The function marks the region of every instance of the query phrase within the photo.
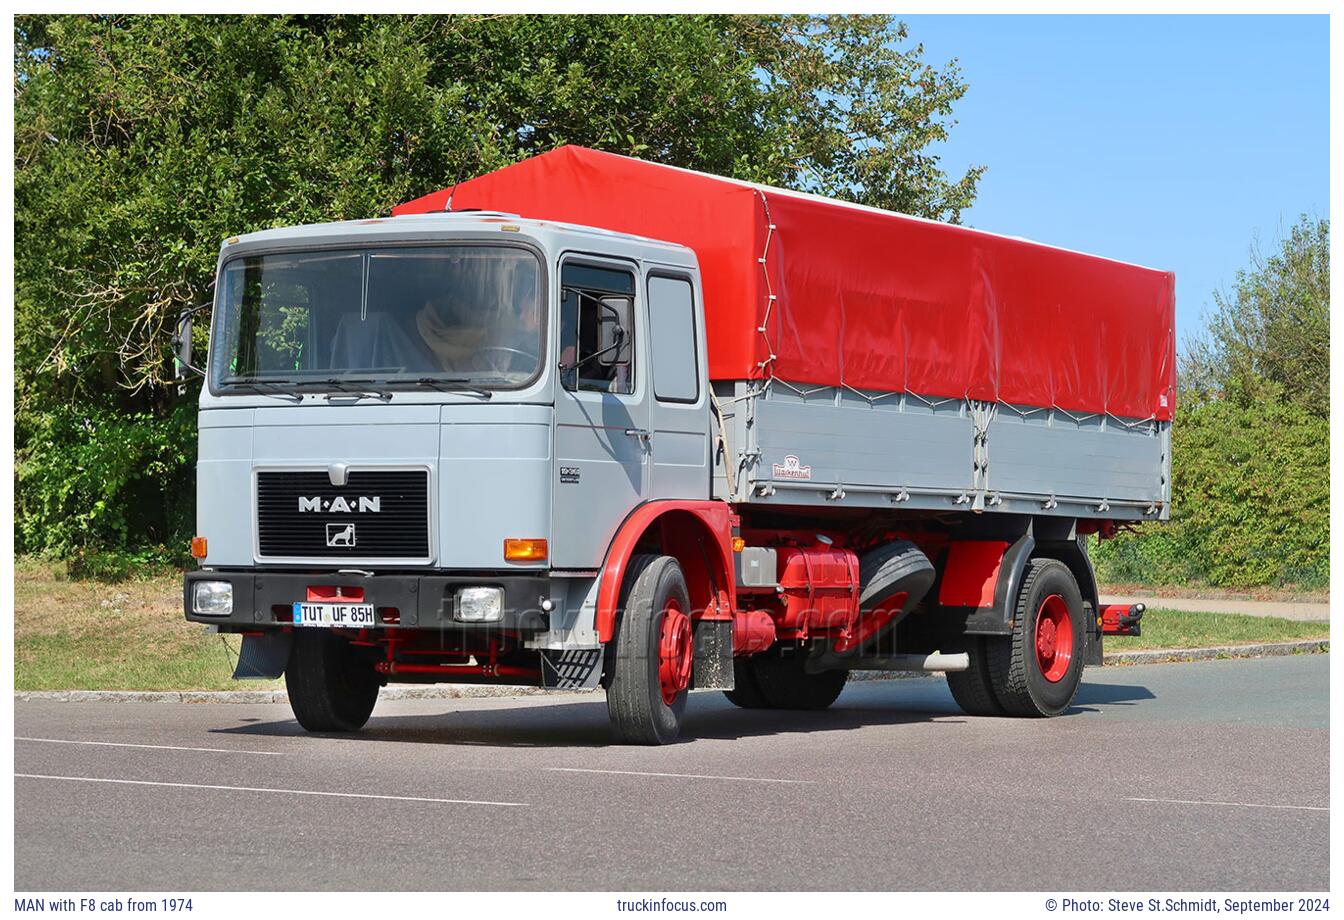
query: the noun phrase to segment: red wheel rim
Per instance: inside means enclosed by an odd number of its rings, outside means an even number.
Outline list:
[[[690,620],[681,610],[676,600],[669,599],[663,613],[660,627],[658,672],[661,691],[664,702],[670,706],[689,684],[692,664],[692,629]]]
[[[1053,683],[1062,680],[1069,668],[1073,651],[1073,626],[1067,604],[1060,594],[1052,594],[1043,601],[1037,613],[1034,632],[1036,657],[1040,671],[1046,680]]]

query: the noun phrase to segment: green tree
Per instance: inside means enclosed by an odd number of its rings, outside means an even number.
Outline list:
[[[165,338],[179,309],[206,299],[219,243],[226,236],[279,225],[381,215],[397,202],[569,142],[732,176],[811,190],[954,222],[973,199],[980,167],[949,178],[929,146],[946,137],[953,105],[967,90],[955,63],[932,67],[898,22],[882,16],[43,16],[18,16],[15,28],[15,294],[17,493],[16,531],[21,550],[67,551],[82,545],[140,545],[174,538],[182,523],[180,491],[190,479],[191,431],[172,380]]]
[[[1329,406],[1329,221],[1301,216],[1271,255],[1265,256],[1257,245],[1252,247],[1249,268],[1238,271],[1231,293],[1216,292],[1207,332],[1189,340],[1181,370],[1183,392],[1198,401],[1219,397],[1251,402],[1281,398],[1326,416]]]
[[[1217,293],[1207,332],[1189,340],[1181,365],[1181,393],[1172,435],[1173,503],[1170,524],[1146,525],[1100,545],[1096,557],[1100,576],[1111,581],[1180,584],[1193,582],[1232,587],[1287,585],[1315,589],[1327,586],[1329,558],[1329,222],[1302,217],[1268,258],[1253,246],[1248,268],[1238,272],[1232,294]]]
[[[1329,420],[1303,406],[1277,400],[1256,403],[1219,399],[1199,404],[1179,405],[1173,428],[1173,508],[1169,523],[1147,524],[1100,545],[1094,558],[1103,581],[1171,585],[1206,584],[1225,587],[1292,586],[1313,590],[1327,587],[1329,575]]]

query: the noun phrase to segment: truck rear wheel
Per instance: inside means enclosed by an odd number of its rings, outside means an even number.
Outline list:
[[[1053,716],[1063,713],[1071,704],[1081,681],[1086,639],[1081,593],[1069,568],[1055,559],[1033,559],[1028,566],[1014,609],[1014,630],[1011,636],[985,641],[987,665],[996,700],[1007,714],[1023,716]]]
[[[621,605],[622,609],[610,647],[613,654],[607,688],[609,718],[618,739],[625,743],[655,745],[669,743],[677,739],[690,683],[693,651],[691,609],[685,578],[676,559],[669,556],[640,556],[632,558]]]
[[[966,671],[948,671],[946,677],[948,686],[956,703],[966,714],[974,716],[1001,716],[1005,714],[994,693],[985,644],[988,640],[979,636],[968,636],[962,649],[968,654],[969,666]]]
[[[743,708],[822,710],[832,705],[843,690],[849,676],[849,670],[830,670],[812,673],[803,668],[806,657],[800,649],[797,654],[784,654],[778,649],[772,653],[735,660],[735,690],[724,692],[730,701]]]
[[[358,730],[368,721],[377,699],[380,683],[369,658],[343,638],[326,629],[295,629],[290,656],[284,675],[289,700],[296,719],[305,730],[317,732],[346,732]]]
[[[734,690],[724,691],[725,697],[738,708],[754,709],[771,708],[757,683],[751,658],[739,657],[734,659]]]

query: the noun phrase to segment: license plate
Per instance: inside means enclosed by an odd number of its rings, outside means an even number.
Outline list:
[[[370,604],[320,603],[294,602],[293,607],[293,623],[297,626],[332,627],[371,627],[376,625],[375,607]]]

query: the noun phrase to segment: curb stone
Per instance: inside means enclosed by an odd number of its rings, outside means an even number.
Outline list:
[[[1278,643],[1274,643],[1182,649],[1168,649],[1145,651],[1111,653],[1105,655],[1105,663],[1112,665],[1129,665],[1168,662],[1196,661],[1229,658],[1253,658],[1329,652],[1329,639],[1321,639]]]
[[[268,690],[214,691],[130,691],[94,690],[15,691],[14,701],[145,703],[150,702],[267,704],[288,702],[287,693],[282,689]],[[1329,639],[1294,642],[1112,653],[1104,655],[1106,665],[1132,665],[1237,658],[1253,658],[1329,652]],[[547,694],[592,694],[597,690],[553,691],[530,687],[450,685],[384,687],[379,700],[416,700],[482,698],[503,698]],[[854,680],[926,679],[934,675],[914,672],[857,671],[850,676]]]
[[[224,703],[257,704],[288,703],[285,689],[269,690],[213,691],[137,691],[91,690],[15,691],[14,698],[16,702],[41,701],[49,702],[172,703]],[[380,700],[449,699],[494,697],[498,698],[557,693],[532,687],[450,685],[422,687],[384,687],[379,695]]]

